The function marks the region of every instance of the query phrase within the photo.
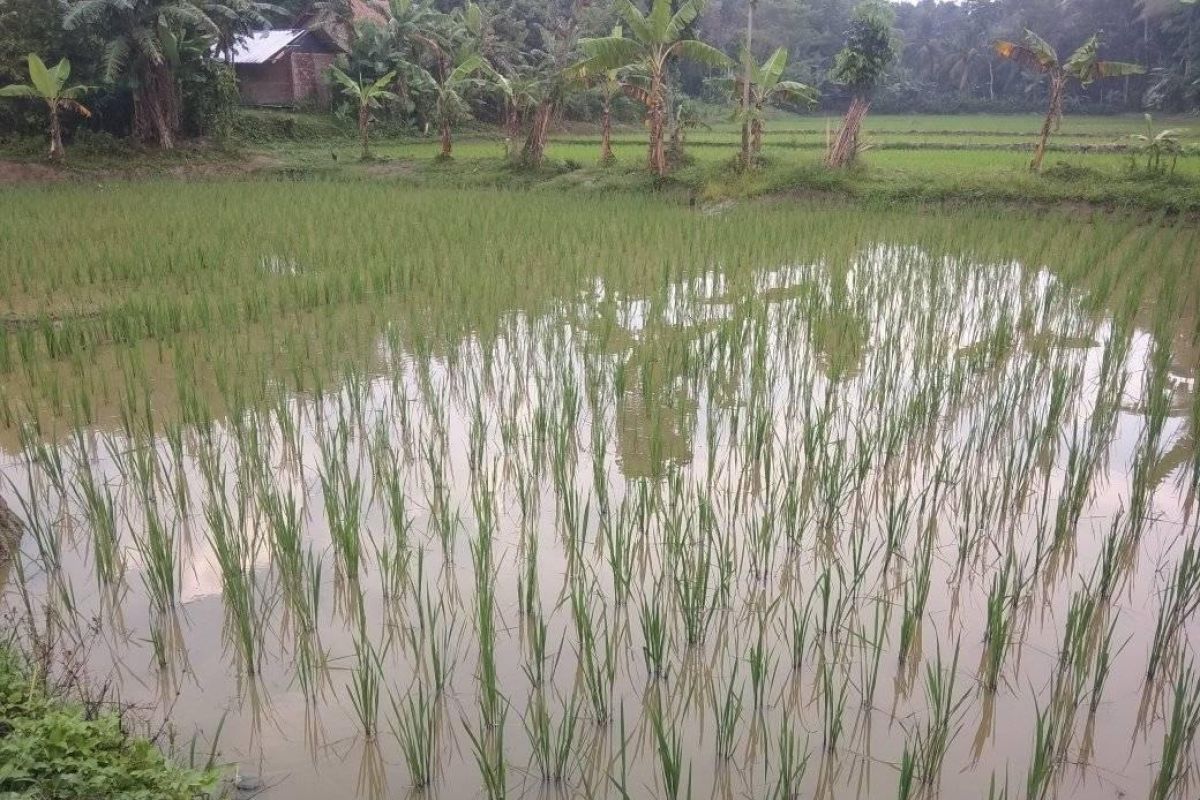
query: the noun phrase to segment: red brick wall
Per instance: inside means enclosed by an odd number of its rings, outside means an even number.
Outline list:
[[[293,86],[292,68],[289,59],[285,58],[277,62],[264,64],[238,65],[236,69],[239,82],[239,89],[242,102],[248,105],[292,105],[295,101]]]
[[[267,64],[237,65],[240,95],[243,103],[249,105],[267,105],[292,106],[315,100],[318,106],[326,108],[330,105],[331,99],[325,76],[327,69],[334,63],[335,54],[296,52],[286,52],[278,61]]]
[[[334,62],[335,58],[334,54],[293,52],[290,57],[295,98],[298,103],[314,99],[320,107],[325,108],[330,105],[331,98],[325,75],[328,69]]]

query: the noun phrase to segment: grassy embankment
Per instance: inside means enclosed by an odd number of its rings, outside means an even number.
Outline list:
[[[688,134],[685,161],[661,184],[644,172],[644,134],[636,125],[615,135],[616,165],[598,166],[598,135],[588,126],[571,125],[553,136],[545,166],[535,171],[513,167],[503,158],[503,143],[494,131],[478,128],[459,133],[451,162],[436,161],[437,142],[430,138],[376,134],[372,161],[362,162],[351,130],[328,117],[260,111],[241,114],[234,138],[223,147],[193,146],[172,154],[131,153],[124,144],[94,138],[72,149],[70,165],[57,172],[33,167],[40,155],[40,142],[19,142],[0,147],[0,182],[7,176],[29,179],[229,175],[233,173],[275,177],[341,179],[390,179],[424,185],[514,186],[600,190],[674,189],[705,201],[742,197],[822,193],[870,203],[931,202],[1067,205],[1200,214],[1200,122],[1188,117],[1155,120],[1155,130],[1167,127],[1179,130],[1185,151],[1171,170],[1151,175],[1131,136],[1146,130],[1141,117],[1066,117],[1061,133],[1053,138],[1045,172],[1035,176],[1025,169],[1041,120],[1035,115],[969,115],[873,116],[867,122],[867,150],[856,168],[834,173],[820,164],[826,137],[837,119],[780,114],[768,124],[763,167],[747,174],[735,168],[739,137],[734,125],[724,121]]]

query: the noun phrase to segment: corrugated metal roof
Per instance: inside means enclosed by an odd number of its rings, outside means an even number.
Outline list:
[[[307,33],[306,29],[295,29],[275,30],[256,32],[247,37],[242,38],[232,51],[232,62],[236,64],[262,64],[268,62],[281,51]]]

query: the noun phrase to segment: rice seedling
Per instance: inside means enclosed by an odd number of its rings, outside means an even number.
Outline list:
[[[505,754],[503,716],[507,710],[501,710],[501,717],[495,720],[495,724],[484,722],[478,730],[474,730],[464,719],[463,724],[469,739],[474,757],[481,776],[485,796],[490,800],[504,800],[507,796],[507,770]]]
[[[523,723],[529,740],[533,759],[543,780],[562,783],[566,778],[575,746],[579,716],[574,699],[564,706],[557,725],[552,720],[544,693],[536,691],[528,706]]]
[[[1200,727],[1200,677],[1196,674],[1192,664],[1180,664],[1173,689],[1170,714],[1167,720],[1159,767],[1150,791],[1150,796],[1156,800],[1165,800],[1178,796],[1185,786],[1190,765],[1189,756],[1197,731]]]
[[[361,732],[369,739],[374,738],[378,731],[378,722],[383,676],[383,666],[379,655],[366,637],[365,631],[360,630],[359,639],[356,643],[355,652],[356,661],[346,691],[358,720]]]
[[[437,738],[437,714],[435,705],[419,683],[399,703],[394,695],[390,697],[392,711],[391,724],[393,733],[399,743],[412,786],[418,790],[432,785],[435,775]]]
[[[1189,540],[1185,544],[1182,554],[1173,571],[1168,578],[1168,583],[1162,598],[1155,626],[1146,675],[1148,680],[1154,679],[1160,664],[1170,653],[1179,632],[1187,620],[1200,604],[1200,553],[1194,540]]]
[[[742,685],[736,682],[737,672],[736,668],[731,670],[724,692],[718,696],[716,685],[710,686],[709,693],[710,705],[713,712],[717,760],[732,758],[742,712]]]
[[[683,759],[682,738],[679,731],[665,721],[660,701],[655,700],[650,709],[650,719],[658,765],[661,796],[670,800],[688,800],[692,793],[691,769],[689,764],[686,785],[683,781]]]
[[[644,597],[640,605],[639,614],[643,642],[642,650],[649,680],[665,678],[669,672],[668,653],[670,633],[668,627],[665,609],[657,590],[649,597]]]

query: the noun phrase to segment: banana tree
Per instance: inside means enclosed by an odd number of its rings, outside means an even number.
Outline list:
[[[584,83],[599,90],[601,99],[601,148],[600,163],[607,166],[615,161],[611,143],[612,127],[612,106],[617,97],[625,91],[626,84],[622,77],[623,71],[618,68],[589,70],[589,63],[585,62],[573,68],[575,76]],[[618,24],[613,29],[609,37],[623,38],[623,31]]]
[[[330,67],[330,74],[350,99],[358,105],[357,118],[362,150],[362,160],[370,160],[369,143],[369,129],[372,110],[379,107],[383,100],[399,100],[398,96],[387,88],[395,80],[396,72],[389,72],[375,81],[355,80],[336,67]]]
[[[479,54],[459,56],[456,66],[449,68],[448,59],[439,57],[437,70],[439,74],[436,78],[427,71],[421,70],[423,79],[432,89],[435,96],[435,117],[439,126],[441,147],[440,158],[449,160],[452,156],[452,130],[454,126],[470,117],[470,107],[464,95],[468,89],[481,85],[481,81],[473,76],[484,69],[486,63]]]
[[[814,103],[818,93],[816,89],[800,82],[781,80],[787,65],[788,55],[787,49],[782,47],[775,50],[769,58],[760,65],[755,63],[746,50],[742,51],[743,71],[737,78],[730,77],[719,79],[716,84],[733,96],[738,106],[735,117],[748,131],[749,158],[742,159],[751,166],[761,153],[765,128],[765,107],[788,103]],[[750,81],[747,85],[745,76],[749,76]]]
[[[1049,77],[1049,105],[1041,130],[1038,144],[1029,169],[1040,172],[1050,134],[1061,126],[1066,89],[1072,80],[1085,87],[1100,78],[1119,77],[1144,73],[1144,68],[1138,64],[1099,60],[1099,36],[1094,34],[1064,62],[1049,43],[1030,30],[1026,30],[1022,43],[1001,40],[994,43],[994,50],[1001,57],[1015,62],[1020,66]]]
[[[648,156],[649,169],[659,176],[666,175],[667,167],[664,140],[668,70],[680,58],[715,68],[728,68],[731,60],[719,50],[701,41],[684,37],[687,26],[697,18],[704,6],[704,0],[686,0],[672,13],[672,0],[653,0],[649,13],[645,14],[628,0],[616,0],[615,9],[632,37],[611,36],[580,40],[579,45],[587,57],[586,68],[595,71],[629,68],[645,75],[647,79],[646,87],[628,86],[625,91],[646,106],[649,131]]]
[[[503,99],[504,114],[505,152],[508,159],[516,158],[518,151],[518,144],[524,120],[530,111],[538,105],[541,85],[541,77],[530,74],[515,74],[508,77],[484,63],[482,70]]]
[[[85,117],[90,117],[91,112],[77,100],[91,88],[79,85],[67,87],[67,82],[70,76],[71,67],[69,61],[64,58],[54,68],[48,68],[39,56],[31,53],[27,59],[30,83],[10,85],[0,89],[0,97],[42,100],[47,104],[50,121],[50,144],[49,159],[60,162],[65,156],[60,117],[60,111],[73,111]]]

